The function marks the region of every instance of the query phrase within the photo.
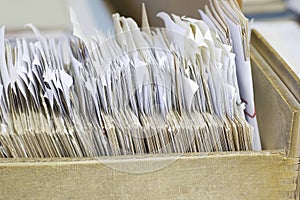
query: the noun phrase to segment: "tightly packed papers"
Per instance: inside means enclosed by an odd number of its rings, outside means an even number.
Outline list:
[[[1,122],[0,143],[0,157],[81,157],[171,153],[253,150],[253,127],[246,121],[244,113],[245,105],[241,100],[236,70],[236,59],[230,36],[223,37],[215,26],[203,20],[182,17],[161,12],[156,15],[165,22],[166,28],[151,28],[144,26],[141,30],[134,20],[114,14],[113,17],[116,34],[112,36],[98,32],[93,36],[86,36],[82,34],[74,16],[71,17],[74,24],[74,34],[57,39],[44,37],[33,25],[27,25],[34,31],[35,39],[16,38],[14,41],[5,39],[3,26],[0,31],[0,68],[1,72],[0,93],[0,118]],[[226,9],[230,5],[224,2],[218,8]]]

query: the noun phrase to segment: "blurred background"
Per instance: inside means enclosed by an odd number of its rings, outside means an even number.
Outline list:
[[[125,16],[130,16],[140,23],[141,9],[142,2],[145,2],[151,26],[161,26],[162,22],[154,16],[158,11],[162,11],[199,18],[198,9],[203,7],[209,0],[201,0],[197,1],[193,0],[122,0],[37,0],[1,0],[0,13],[0,25],[6,25],[6,29],[8,33],[15,33],[20,31],[24,31],[24,24],[31,23],[36,25],[40,30],[49,32],[54,31],[58,31],[71,32],[72,26],[69,17],[69,7],[72,7],[76,14],[78,19],[86,33],[92,33],[96,28],[106,32],[113,29],[111,14],[117,12]],[[257,21],[270,21],[297,20],[300,13],[300,0],[243,0],[242,5],[243,11],[249,18],[253,18]]]
[[[156,12],[163,11],[179,15],[183,15],[200,19],[200,16],[197,10],[203,8],[208,2],[208,0],[132,0],[21,0],[0,0],[1,4],[0,9],[0,26],[6,25],[6,36],[9,37],[21,34],[22,36],[33,33],[28,28],[24,28],[25,24],[31,23],[37,26],[41,32],[51,34],[72,33],[72,26],[69,15],[69,6],[73,9],[76,15],[84,33],[89,34],[93,34],[96,29],[106,32],[113,32],[113,24],[111,16],[113,13],[118,12],[122,15],[134,18],[140,25],[142,1],[146,4],[146,8],[149,18],[150,26],[155,27],[162,25],[162,21],[156,17]],[[242,0],[242,7],[243,11],[247,17],[254,20],[252,27],[258,30],[279,53],[286,61],[291,66],[296,66],[296,73],[300,75],[300,56],[296,55],[300,52],[300,30],[299,26],[300,6],[300,0]]]

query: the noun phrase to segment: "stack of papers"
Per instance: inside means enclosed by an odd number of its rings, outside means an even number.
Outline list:
[[[249,34],[248,21],[243,17],[235,1],[213,1],[204,11],[199,11],[203,20],[179,16],[162,12],[156,15],[165,22],[166,28],[149,28],[144,8],[142,30],[133,19],[123,17],[118,14],[113,15],[115,35],[108,35],[98,32],[93,36],[85,36],[74,14],[71,9],[71,18],[74,28],[73,36],[56,39],[44,37],[33,25],[28,25],[36,35],[34,40],[17,38],[13,41],[6,40],[4,35],[5,27],[0,29],[0,68],[1,72],[0,91],[0,118],[1,122],[0,143],[0,157],[61,157],[104,156],[171,153],[247,150],[260,149],[259,135],[256,125],[251,73],[249,59]]]

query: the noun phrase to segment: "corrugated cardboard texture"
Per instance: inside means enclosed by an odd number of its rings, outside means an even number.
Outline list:
[[[6,187],[0,187],[0,194],[2,199],[117,199],[231,199],[287,199],[292,196],[296,187],[297,165],[297,159],[286,158],[284,153],[276,152],[244,152],[240,153],[229,153],[217,154],[201,157],[195,155],[181,156],[169,165],[147,173],[130,173],[116,170],[110,167],[112,162],[120,168],[127,169],[131,166],[159,166],[161,162],[167,162],[173,159],[172,156],[133,159],[135,158],[121,158],[101,160],[56,160],[40,162],[28,161],[24,162],[11,160],[6,160],[0,166],[0,185]]]

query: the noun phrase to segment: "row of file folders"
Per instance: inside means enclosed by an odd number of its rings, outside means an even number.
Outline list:
[[[160,12],[156,15],[164,21],[165,28],[149,28],[145,7],[143,7],[143,24],[140,28],[133,19],[113,14],[115,34],[105,34],[99,31],[90,36],[84,34],[71,8],[70,14],[73,25],[73,34],[57,38],[47,37],[41,34],[33,24],[26,25],[34,32],[34,39],[16,38],[12,40],[5,39],[5,26],[0,29],[0,118],[1,122],[0,143],[0,157],[81,157],[171,153],[261,150],[255,110],[250,62],[250,27],[248,19],[244,17],[235,0],[212,0],[204,10],[199,10],[199,19]]]

